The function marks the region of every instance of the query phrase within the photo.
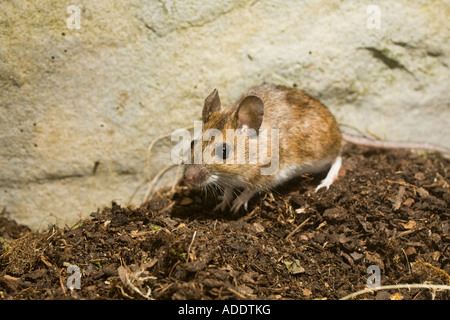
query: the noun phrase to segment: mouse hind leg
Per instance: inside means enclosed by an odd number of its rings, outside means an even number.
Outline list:
[[[342,164],[342,160],[341,156],[338,156],[333,162],[327,174],[327,175],[316,188],[315,191],[316,192],[322,188],[326,187],[327,190],[336,179],[337,179],[338,175],[340,169]]]

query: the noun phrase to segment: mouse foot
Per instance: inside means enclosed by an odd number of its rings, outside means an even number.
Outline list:
[[[316,188],[315,191],[316,192],[322,188],[326,187],[327,190],[336,179],[337,179],[339,171],[341,167],[342,163],[342,159],[339,155],[333,162],[331,167],[327,175]]]
[[[225,210],[228,206],[229,202],[226,200],[225,200],[224,196],[222,196],[218,197],[223,199],[222,200],[218,205],[217,204],[213,210],[216,211],[225,211]]]
[[[247,211],[248,207],[248,202],[253,196],[257,191],[255,190],[245,189],[233,202],[232,206],[230,210],[231,211],[236,215],[243,204],[245,210]]]
[[[223,195],[218,197],[221,201],[214,209],[214,211],[219,211],[217,210],[223,211],[227,208],[233,195],[233,188],[229,187],[226,187]]]
[[[231,205],[230,211],[237,215],[238,212],[243,204],[246,211],[248,206],[248,201],[244,201],[238,197],[233,201],[232,207]]]

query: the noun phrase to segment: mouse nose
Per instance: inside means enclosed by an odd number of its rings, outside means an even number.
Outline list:
[[[207,173],[207,169],[204,167],[188,167],[185,173],[185,177],[188,182],[196,184],[194,183],[197,183],[202,182],[206,177]]]

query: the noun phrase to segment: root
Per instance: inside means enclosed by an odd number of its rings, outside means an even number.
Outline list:
[[[141,276],[146,273],[147,273],[146,269],[150,268],[157,263],[158,259],[153,259],[152,261],[141,266],[138,270],[134,272],[130,271],[127,267],[121,266],[118,269],[119,278],[124,286],[123,288],[120,287],[121,292],[124,296],[128,298],[133,299],[133,297],[126,293],[124,289],[130,290],[135,293],[139,296],[147,300],[154,300],[151,295],[152,295],[152,291],[147,284],[144,292],[140,287],[145,280],[154,280],[158,278],[151,276]]]
[[[444,285],[422,284],[401,284],[397,285],[390,285],[382,286],[374,288],[367,288],[348,295],[340,299],[341,300],[347,300],[363,294],[370,293],[380,290],[404,289],[424,288],[436,291],[437,290],[450,290],[450,286]]]

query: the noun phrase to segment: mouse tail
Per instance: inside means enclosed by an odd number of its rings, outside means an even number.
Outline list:
[[[450,149],[442,146],[424,142],[413,142],[391,141],[375,140],[359,136],[357,136],[345,133],[342,133],[342,137],[344,141],[354,144],[358,145],[371,147],[385,149],[412,149],[425,150],[447,154],[450,154]]]

